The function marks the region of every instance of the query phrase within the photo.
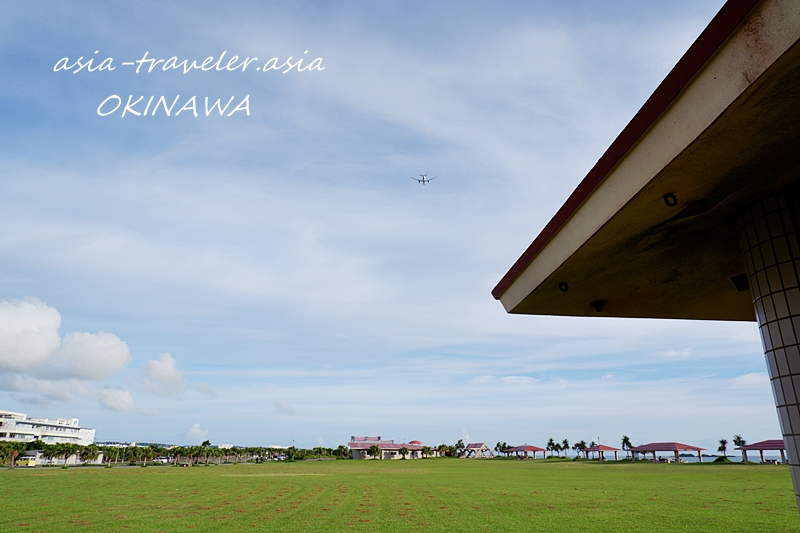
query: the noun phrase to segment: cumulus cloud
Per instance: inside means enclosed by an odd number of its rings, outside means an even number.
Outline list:
[[[209,431],[205,429],[202,429],[199,423],[194,423],[186,432],[188,438],[195,442],[200,443],[205,440],[209,433]]]
[[[34,297],[28,297],[17,300],[0,301],[0,390],[11,392],[13,397],[22,402],[44,404],[56,401],[71,401],[76,395],[93,396],[105,407],[119,411],[133,411],[133,400],[127,391],[108,392],[116,389],[104,389],[98,392],[92,382],[103,381],[115,373],[122,371],[131,360],[130,350],[127,344],[114,334],[101,331],[97,333],[73,332],[60,336],[61,316],[57,309]]]
[[[132,412],[135,410],[134,401],[129,391],[115,388],[104,388],[97,393],[97,398],[101,405],[109,410],[121,412]]]
[[[37,299],[29,297],[24,299],[0,302],[0,371],[26,371],[38,367],[49,360],[62,344],[58,332],[61,323],[61,317],[58,311]]]
[[[96,334],[92,334],[84,332],[76,332],[65,335],[60,349],[55,357],[56,361],[64,363],[67,373],[77,378],[93,380],[101,380],[106,379],[111,375],[122,370],[131,360],[129,349],[126,343],[113,334],[101,331]]]
[[[196,382],[194,385],[195,390],[200,393],[206,395],[213,397],[217,397],[217,393],[207,384],[202,382]]]
[[[26,375],[56,379],[73,378],[91,380],[102,380],[123,369],[131,360],[128,345],[114,334],[101,331],[96,334],[84,332],[67,333],[62,340],[58,331],[61,324],[61,314],[55,309],[33,296],[19,300],[0,301],[0,372],[18,372]]]
[[[147,362],[144,376],[142,378],[142,383],[148,391],[161,396],[179,396],[186,390],[187,386],[183,373],[177,367],[177,363],[170,353],[163,353],[156,359]]]

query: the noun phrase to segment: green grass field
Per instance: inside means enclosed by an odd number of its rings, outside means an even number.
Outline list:
[[[0,531],[29,532],[94,531],[101,532],[260,531],[306,531],[567,532],[800,532],[800,523],[787,466],[627,464],[540,461],[429,459],[398,461],[337,461],[209,466],[205,467],[55,468],[0,470]]]

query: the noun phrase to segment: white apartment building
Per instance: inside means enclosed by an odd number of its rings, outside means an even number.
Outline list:
[[[82,445],[88,445],[94,443],[95,437],[95,429],[80,428],[78,418],[61,418],[53,420],[41,418],[28,418],[27,414],[0,410],[0,441],[30,442],[37,439],[47,444],[70,443]]]

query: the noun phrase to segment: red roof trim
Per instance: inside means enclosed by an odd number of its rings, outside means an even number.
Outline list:
[[[368,450],[372,445],[376,445],[382,450],[399,450],[404,447],[411,451],[421,451],[423,447],[421,444],[401,443],[395,443],[384,441],[380,442],[349,442],[348,445],[352,450]]]
[[[775,439],[773,440],[767,440],[735,448],[735,450],[742,450],[749,451],[753,450],[758,451],[758,450],[769,451],[785,450],[785,445],[783,439]]]
[[[520,446],[512,447],[505,450],[503,453],[513,453],[522,451],[533,452],[545,452],[548,450],[531,445],[522,445]]]
[[[495,299],[499,299],[514,281],[534,259],[542,249],[624,156],[646,132],[677,97],[681,91],[723,44],[760,0],[728,0],[696,40],[585,177],[563,205],[491,292]]]
[[[656,442],[654,443],[650,443],[630,448],[630,451],[643,452],[674,451],[702,451],[707,449],[675,442]]]
[[[597,445],[590,447],[583,451],[589,452],[608,451],[621,451],[623,450],[619,449],[605,445],[600,444],[602,445]]]

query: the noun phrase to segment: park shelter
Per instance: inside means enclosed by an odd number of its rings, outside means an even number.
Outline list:
[[[650,443],[630,448],[630,451],[634,453],[634,459],[636,453],[640,453],[644,454],[651,453],[653,454],[653,460],[656,460],[656,452],[673,452],[676,463],[680,460],[679,456],[679,452],[697,452],[698,462],[702,462],[702,457],[701,452],[707,450],[704,448],[698,447],[675,442],[658,442],[656,443]]]
[[[618,452],[621,451],[620,449],[601,444],[597,444],[584,450],[584,451],[588,460],[588,454],[591,453],[597,452],[601,461],[605,460],[604,455],[605,452],[614,452],[614,460],[617,461],[618,459]]]
[[[494,456],[493,452],[486,443],[468,443],[464,449],[460,457],[463,458],[481,458],[479,457],[488,458],[493,458]]]
[[[362,436],[352,436],[348,446],[351,449],[352,459],[368,459],[373,457],[370,453],[370,449],[373,445],[378,447],[380,455],[376,458],[385,459],[400,459],[404,458],[401,452],[404,447],[407,451],[406,458],[414,459],[422,457],[423,444],[419,441],[412,441],[408,443],[395,443],[394,440],[382,440],[380,436],[376,437]]]
[[[494,288],[493,294],[511,314],[757,321],[760,332],[796,493],[800,494],[800,406],[791,381],[800,378],[800,219],[800,3],[796,0],[728,0],[549,222]]]
[[[776,439],[774,440],[767,440],[735,448],[736,450],[740,450],[742,452],[743,460],[746,464],[748,462],[747,451],[759,451],[761,462],[765,463],[764,455],[764,451],[780,451],[781,457],[781,462],[785,464],[785,445],[783,439]]]
[[[535,459],[537,452],[542,452],[543,458],[546,451],[546,449],[526,444],[524,445],[508,448],[503,452],[507,454],[514,453],[517,458],[520,458],[520,453],[523,454],[522,458],[528,458],[528,453],[532,451],[532,458]]]

